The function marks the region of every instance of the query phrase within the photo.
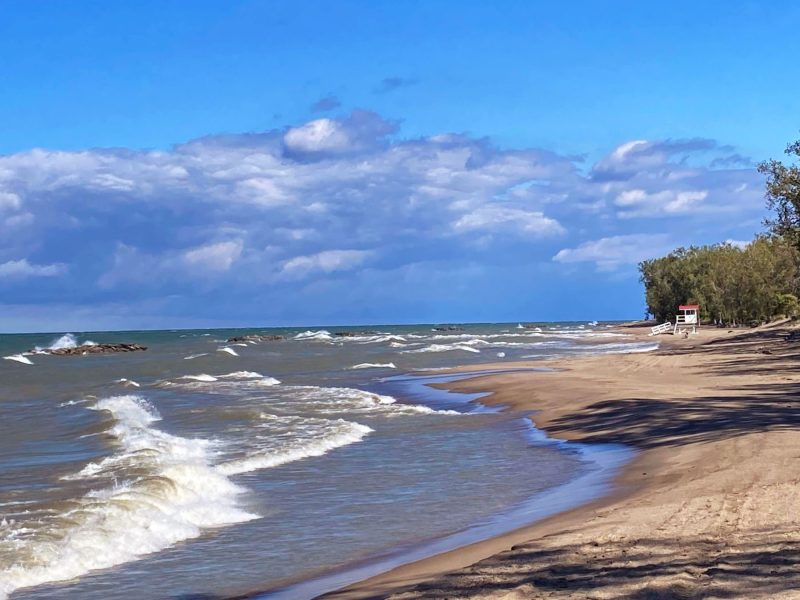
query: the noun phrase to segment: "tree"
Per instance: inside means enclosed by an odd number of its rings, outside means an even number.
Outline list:
[[[641,281],[644,285],[648,310],[660,321],[673,320],[679,304],[696,303],[701,304],[701,318],[734,325],[763,322],[780,315],[795,316],[800,308],[797,304],[800,287],[798,280],[798,267],[800,263],[800,251],[783,238],[772,235],[761,235],[743,248],[727,243],[710,246],[679,248],[664,257],[640,262]]]
[[[758,168],[759,172],[767,175],[767,186],[766,195],[768,208],[776,213],[774,218],[765,220],[765,223],[773,233],[784,237],[790,241],[795,247],[800,248],[800,166],[793,164],[786,165],[777,160],[771,159],[760,164]],[[790,156],[800,158],[800,139],[786,148],[785,153]]]

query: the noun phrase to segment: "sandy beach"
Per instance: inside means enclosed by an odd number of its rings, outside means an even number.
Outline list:
[[[458,391],[491,393],[480,401],[530,412],[535,424],[550,436],[588,443],[610,442],[627,444],[637,450],[637,457],[620,473],[613,493],[599,500],[506,535],[402,567],[329,595],[334,598],[544,598],[800,598],[800,574],[795,567],[800,557],[800,379],[797,341],[786,340],[793,328],[785,323],[748,330],[705,329],[687,339],[661,335],[662,346],[657,352],[497,365],[549,367],[555,371],[506,373],[484,376],[447,385]],[[626,332],[645,337],[645,329],[630,329]]]

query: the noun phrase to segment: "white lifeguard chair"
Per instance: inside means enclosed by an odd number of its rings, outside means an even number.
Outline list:
[[[691,333],[693,334],[697,333],[697,328],[699,324],[699,313],[700,305],[696,304],[687,304],[685,305],[679,305],[678,309],[679,311],[674,325],[673,334],[677,334],[690,327],[691,327]]]

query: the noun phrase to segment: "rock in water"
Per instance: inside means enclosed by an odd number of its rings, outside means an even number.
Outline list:
[[[232,337],[227,340],[228,343],[245,342],[251,341],[255,342],[276,341],[280,341],[285,339],[285,336],[281,335],[262,335],[250,334],[252,335],[247,335]]]
[[[147,347],[139,344],[119,343],[105,343],[101,344],[87,344],[69,348],[63,348],[47,350],[43,351],[43,353],[54,355],[74,355],[97,354],[126,352],[141,351],[147,350]]]

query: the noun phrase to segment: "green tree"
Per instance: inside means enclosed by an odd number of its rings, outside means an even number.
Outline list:
[[[644,285],[648,310],[660,321],[673,320],[680,304],[697,303],[701,305],[701,318],[732,325],[763,322],[780,315],[794,315],[792,299],[800,295],[797,276],[800,252],[783,238],[775,236],[760,236],[743,248],[727,243],[710,246],[679,248],[664,257],[645,261],[640,264],[641,281]]]
[[[768,208],[775,212],[775,217],[764,222],[773,233],[789,239],[796,247],[800,247],[800,167],[795,164],[785,164],[779,161],[773,159],[760,163],[758,171],[767,175],[766,195]],[[785,153],[791,157],[800,158],[800,140],[787,146]]]

